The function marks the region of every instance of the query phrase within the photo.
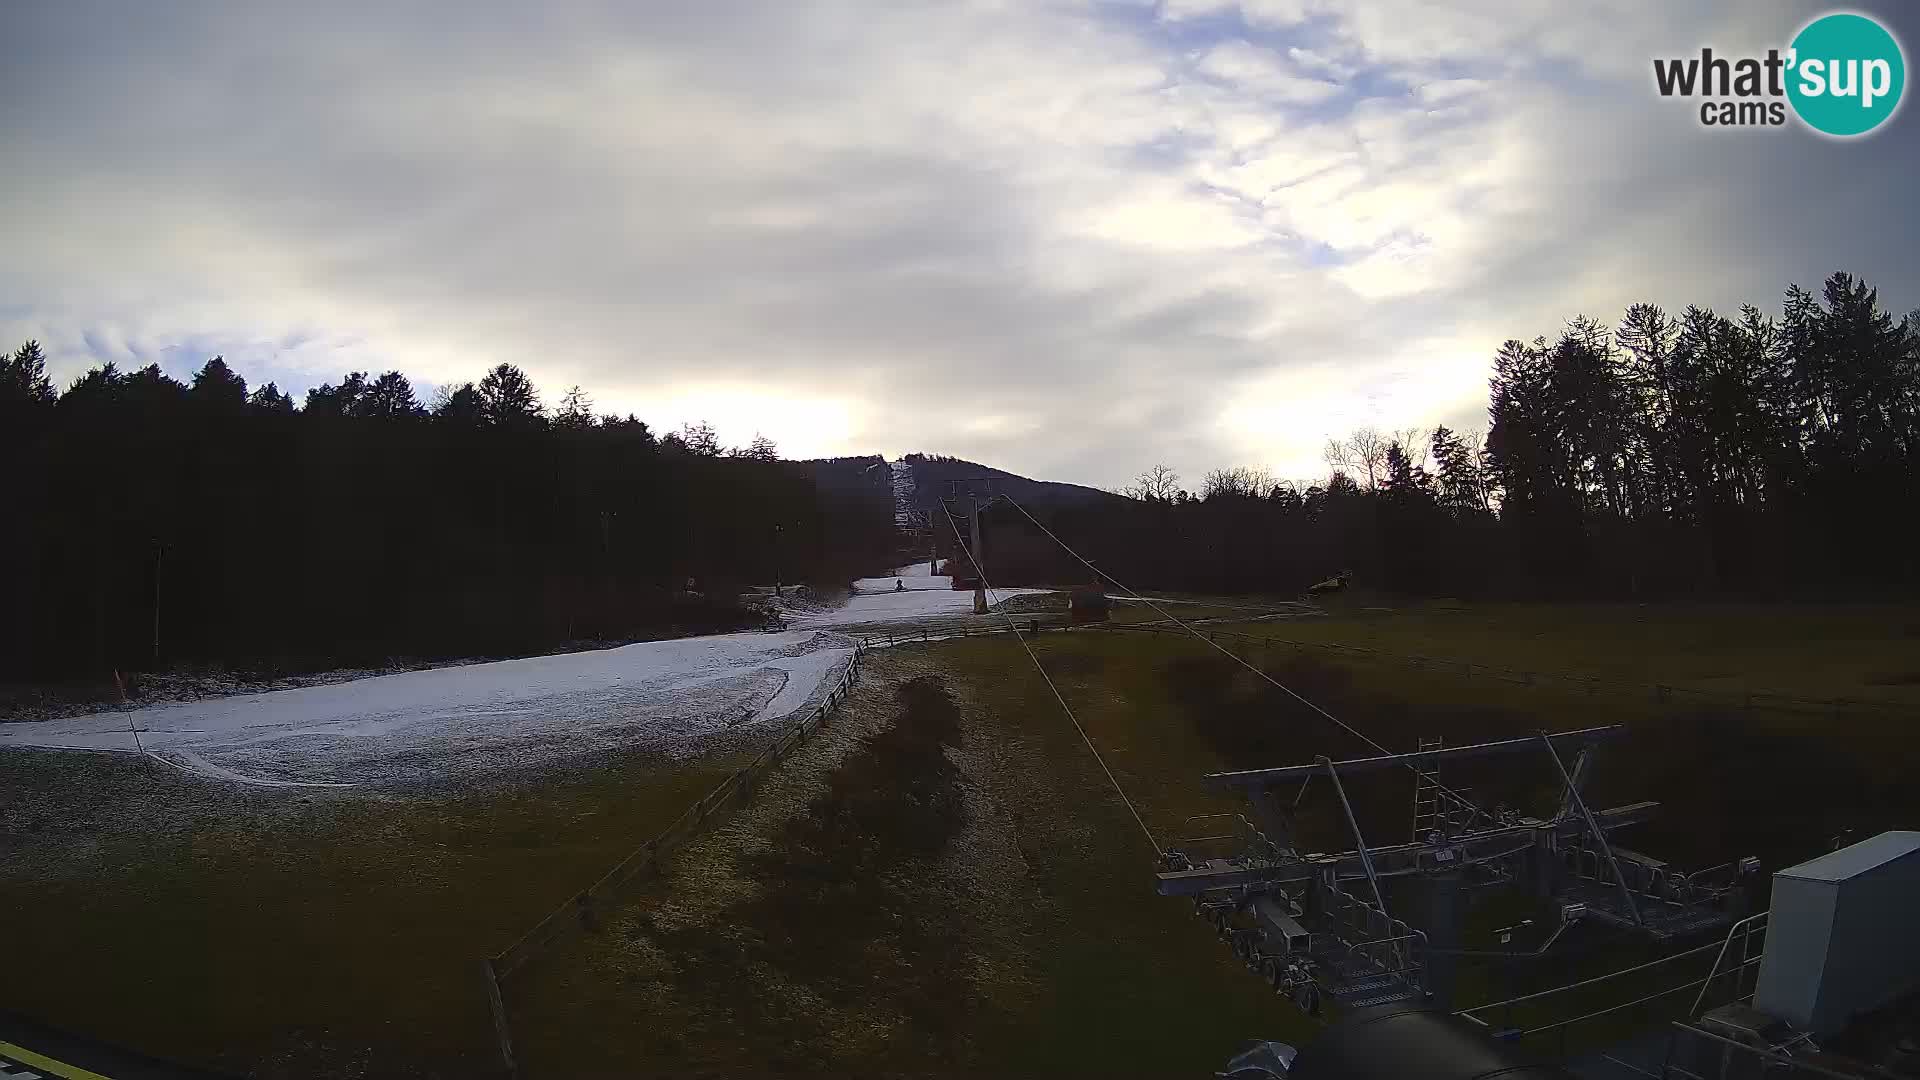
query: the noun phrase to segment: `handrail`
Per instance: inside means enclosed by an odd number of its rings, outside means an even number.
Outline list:
[[[1583,1020],[1591,1020],[1595,1017],[1604,1017],[1609,1013],[1619,1013],[1620,1009],[1631,1009],[1636,1005],[1642,1005],[1658,997],[1665,997],[1673,992],[1696,986],[1703,990],[1716,978],[1710,974],[1705,978],[1701,978],[1675,986],[1668,986],[1667,990],[1661,990],[1618,1004],[1563,1020],[1554,1020],[1549,1024],[1541,1024],[1536,1028],[1526,1028],[1520,1036],[1531,1036],[1540,1032],[1550,1032],[1556,1028],[1566,1028]],[[1762,963],[1758,956],[1741,964],[1740,968]]]
[[[1720,966],[1730,948],[1734,935],[1744,927],[1750,936],[1752,927],[1746,925],[1758,920],[1765,919],[1770,912],[1765,911],[1748,916],[1731,925],[1707,977],[1709,981],[1718,975]],[[1706,995],[1707,987],[1703,985],[1700,993],[1696,998],[1690,1011],[1692,1015],[1697,1015]],[[1736,983],[1736,995],[1739,988]]]
[[[1691,1024],[1675,1021],[1672,1026],[1676,1029],[1689,1035],[1721,1043],[1770,1061],[1838,1080],[1860,1080],[1860,1074],[1840,1072],[1815,1063],[1789,1055],[1779,1054],[1710,1032]],[[1876,1074],[1887,1075],[1882,1071],[1876,1069]]]
[[[1500,1001],[1458,1011],[1454,1014],[1473,1019],[1470,1014],[1552,995],[1580,987],[1590,985],[1704,952],[1715,947],[1717,943],[1709,942],[1703,945],[1659,958],[1633,967],[1617,970],[1577,982]]]
[[[1545,1025],[1520,1032],[1520,1038],[1547,1031],[1563,1028],[1586,1020],[1616,1012],[1642,1004],[1708,981],[1704,979],[1694,983],[1686,983],[1664,989],[1634,1000]]]

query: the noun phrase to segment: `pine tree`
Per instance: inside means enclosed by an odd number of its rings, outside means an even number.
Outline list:
[[[294,405],[290,395],[280,392],[275,382],[270,381],[254,391],[248,400],[251,407],[258,411],[271,414],[290,415],[294,410]]]
[[[1429,500],[1432,495],[1432,479],[1424,467],[1415,463],[1400,441],[1389,442],[1386,453],[1386,476],[1382,488],[1389,498],[1397,502],[1408,503]]]
[[[525,373],[514,365],[503,363],[490,370],[478,385],[482,414],[489,425],[501,428],[525,428],[537,426],[545,419],[537,391]]]
[[[415,418],[424,415],[425,410],[418,404],[409,380],[400,371],[390,371],[378,376],[353,402],[347,415],[388,419]]]
[[[247,381],[229,368],[222,356],[217,355],[208,361],[192,379],[191,392],[194,398],[209,407],[238,412],[247,403]]]
[[[186,385],[165,374],[158,364],[151,364],[126,376],[120,388],[122,398],[135,409],[164,409],[178,404],[189,396],[190,391]]]
[[[722,452],[716,435],[710,424],[703,422],[684,424],[678,433],[678,440],[685,451],[696,456],[711,457],[717,456]]]
[[[108,398],[124,383],[126,377],[112,360],[97,367],[90,369],[74,381],[60,398],[58,403],[65,408],[83,406]]]
[[[610,414],[600,418],[599,425],[602,430],[616,434],[624,441],[628,441],[643,449],[651,450],[657,448],[658,442],[648,425],[631,413],[622,418]]]
[[[1615,339],[1624,352],[1624,381],[1630,404],[1631,432],[1626,449],[1626,473],[1633,496],[1632,515],[1639,520],[1668,512],[1675,502],[1675,463],[1665,446],[1672,409],[1672,353],[1679,330],[1678,324],[1655,304],[1639,303],[1630,306],[1615,331]]]
[[[1490,429],[1487,442],[1489,473],[1501,490],[1503,511],[1525,511],[1554,500],[1560,489],[1560,477],[1555,465],[1552,387],[1545,340],[1537,338],[1531,344],[1509,339],[1496,354],[1490,389]]]
[[[37,340],[27,340],[10,355],[0,354],[0,404],[29,406],[51,406],[56,400],[56,393],[47,374],[44,353]]]
[[[365,372],[350,372],[338,387],[327,384],[308,390],[303,411],[310,416],[350,417],[359,415],[361,410],[361,398],[369,391]]]
[[[469,382],[451,390],[443,389],[432,410],[435,419],[452,426],[473,427],[484,425],[486,421],[484,402],[480,393],[474,383]]]
[[[1435,429],[1430,438],[1430,453],[1437,470],[1434,487],[1436,500],[1441,507],[1456,516],[1485,512],[1484,489],[1477,456],[1462,437],[1442,425]]]
[[[579,385],[573,385],[563,398],[554,418],[556,426],[568,429],[583,429],[595,426],[596,419],[593,413],[593,400]]]
[[[1632,428],[1630,392],[1625,364],[1608,331],[1594,320],[1581,315],[1573,319],[1549,353],[1550,407],[1544,422],[1559,482],[1580,507],[1593,507],[1622,517],[1628,513],[1625,461]]]

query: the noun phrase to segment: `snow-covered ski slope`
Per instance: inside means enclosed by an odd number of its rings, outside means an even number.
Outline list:
[[[617,648],[401,673],[327,685],[0,726],[0,747],[56,747],[125,752],[141,749],[190,772],[259,784],[377,784],[439,779],[543,763],[578,754],[630,748],[685,755],[728,733],[789,718],[810,705],[852,660],[854,641],[847,636],[808,629],[775,633],[745,633],[640,643]]]
[[[932,574],[928,562],[897,568],[891,576],[855,580],[853,593],[845,606],[831,611],[800,616],[793,619],[793,626],[812,629],[859,626],[863,624],[894,623],[918,619],[971,614],[974,593],[970,590],[952,590],[951,577]],[[991,599],[996,602],[1011,596],[1047,591],[1040,588],[993,589]],[[898,591],[896,584],[905,585],[905,591]]]
[[[919,515],[915,507],[914,497],[916,492],[916,486],[911,465],[904,461],[890,462],[891,484],[895,509],[894,519],[896,527],[905,530],[914,529],[919,523]]]

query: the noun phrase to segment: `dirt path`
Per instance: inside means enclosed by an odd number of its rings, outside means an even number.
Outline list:
[[[1178,902],[1154,896],[1140,838],[1058,716],[1008,714],[936,647],[870,654],[859,688],[829,728],[780,769],[732,822],[688,846],[670,876],[620,909],[601,930],[542,960],[508,995],[528,1076],[554,1077],[666,1071],[685,1076],[793,1070],[858,1075],[1205,1069],[1253,1034],[1272,1036],[1290,1023]],[[1181,1041],[1163,1037],[1169,1022],[1184,1032]]]

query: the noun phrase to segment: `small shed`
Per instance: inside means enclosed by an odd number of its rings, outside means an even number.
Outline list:
[[[1920,831],[1888,831],[1774,874],[1772,900],[1754,1007],[1820,1037],[1844,1030],[1853,1019],[1920,987]]]
[[[1104,591],[1096,585],[1072,590],[1069,600],[1070,619],[1073,624],[1079,624],[1108,621],[1110,611],[1110,602]]]

